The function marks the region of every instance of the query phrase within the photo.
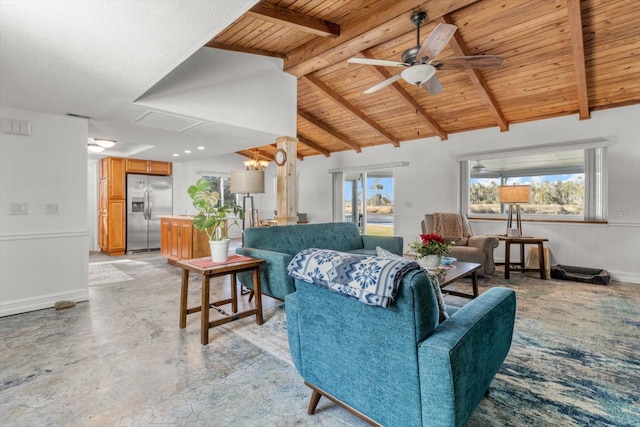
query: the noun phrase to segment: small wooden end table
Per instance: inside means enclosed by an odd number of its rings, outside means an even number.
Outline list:
[[[209,345],[209,328],[217,326],[252,315],[256,315],[256,324],[261,325],[263,321],[260,281],[260,266],[266,262],[262,260],[233,254],[226,263],[213,263],[210,257],[178,261],[176,265],[182,268],[182,278],[180,308],[180,320],[179,325],[181,329],[186,328],[186,316],[201,311],[201,345]],[[236,274],[244,271],[253,271],[253,279],[255,295],[255,307],[238,313],[237,286]],[[217,276],[231,275],[231,298],[210,302],[210,279]],[[190,271],[202,275],[202,287],[201,306],[187,308],[187,302]],[[209,316],[210,308],[231,303],[232,315],[211,322]]]
[[[504,278],[509,280],[510,271],[517,271],[522,272],[539,270],[541,279],[546,279],[545,269],[544,242],[549,240],[547,238],[529,237],[519,237],[495,236],[500,240],[505,242]],[[539,261],[539,268],[525,268],[524,246],[527,245],[538,245]],[[510,257],[510,249],[513,244],[520,245],[520,259],[518,263],[512,263]]]

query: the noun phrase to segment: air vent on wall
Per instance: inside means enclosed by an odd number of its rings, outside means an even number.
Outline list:
[[[155,111],[148,111],[131,122],[133,123],[158,128],[166,130],[170,130],[178,132],[182,132],[204,123],[204,121],[197,120],[187,117]]]

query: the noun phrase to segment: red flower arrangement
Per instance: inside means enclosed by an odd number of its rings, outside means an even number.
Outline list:
[[[434,255],[443,256],[448,253],[452,245],[445,243],[443,236],[433,233],[428,234],[422,234],[418,237],[421,239],[410,244],[411,249],[419,258],[429,255]]]

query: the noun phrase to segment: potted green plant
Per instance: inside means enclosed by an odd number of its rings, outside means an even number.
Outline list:
[[[228,255],[229,239],[223,236],[223,229],[227,230],[234,225],[239,226],[238,219],[242,220],[244,217],[244,212],[240,206],[232,202],[224,204],[220,203],[220,193],[213,190],[212,184],[204,178],[200,178],[194,185],[189,186],[188,193],[193,202],[193,206],[198,210],[198,214],[192,220],[194,228],[204,231],[206,233],[210,243],[212,262],[226,262]],[[232,224],[227,226],[227,219],[232,213],[235,217]]]

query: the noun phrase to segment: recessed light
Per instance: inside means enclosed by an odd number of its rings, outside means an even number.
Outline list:
[[[197,146],[198,150],[203,150],[206,148],[202,146],[198,146],[198,148]]]
[[[180,155],[176,153],[175,154],[174,152],[173,157],[179,157]]]
[[[191,150],[185,150],[184,153],[189,154],[191,153]]]

